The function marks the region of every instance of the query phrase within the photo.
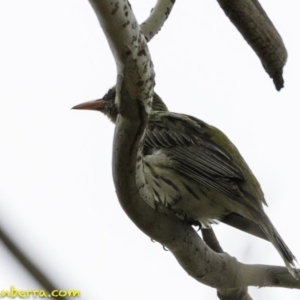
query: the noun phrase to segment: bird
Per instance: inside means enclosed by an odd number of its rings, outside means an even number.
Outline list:
[[[154,202],[151,206],[155,208],[155,203],[159,203],[183,220],[193,225],[198,224],[203,228],[210,228],[212,224],[222,222],[271,242],[282,258],[288,270],[295,278],[299,274],[296,268],[296,258],[283,240],[263,209],[263,205],[267,205],[261,186],[236,147],[222,131],[194,117],[188,115],[170,112],[160,96],[154,92],[151,110],[144,140],[142,157],[144,169],[145,180]],[[116,90],[114,86],[100,99],[82,103],[73,107],[75,109],[92,110],[99,111],[108,117],[115,124],[119,113],[115,102]]]

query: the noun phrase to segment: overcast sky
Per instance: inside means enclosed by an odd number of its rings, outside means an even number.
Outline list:
[[[195,281],[180,267],[170,252],[166,252],[159,243],[152,243],[129,219],[121,209],[116,196],[111,173],[111,153],[114,126],[100,113],[69,110],[76,104],[101,97],[116,82],[116,67],[106,40],[87,0],[0,0],[0,141],[0,223],[57,284],[60,289],[80,289],[82,294],[81,299],[105,300],[124,299],[136,300],[169,299],[216,299],[216,291]],[[261,183],[269,206],[266,211],[290,248],[300,259],[299,221],[299,171],[300,166],[299,119],[299,32],[300,25],[298,1],[265,0],[261,3],[283,38],[289,54],[288,62],[284,70],[285,88],[278,93],[253,52],[224,14],[216,1],[192,1],[178,1],[165,26],[149,45],[156,73],[156,90],[164,99],[170,110],[193,115],[219,128],[228,135],[238,148]],[[246,263],[283,264],[275,248],[268,243],[222,224],[214,227],[224,250]],[[13,285],[19,289],[39,288],[37,284],[17,263],[0,242],[0,291]],[[254,299],[299,299],[299,291],[271,288],[249,288]],[[135,1],[130,2],[140,23],[146,18],[156,1]]]

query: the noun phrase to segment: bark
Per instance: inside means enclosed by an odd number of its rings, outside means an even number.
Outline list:
[[[175,2],[175,0],[158,0],[156,5],[151,12],[151,13],[147,20],[144,21],[141,25],[141,29],[145,37],[148,42],[159,32],[167,19],[172,9]]]
[[[227,16],[239,31],[255,52],[260,59],[265,70],[273,80],[276,88],[279,91],[284,85],[284,81],[282,76],[283,72],[283,68],[287,60],[287,51],[280,35],[262,7],[257,0],[217,0]]]
[[[220,300],[252,300],[251,296],[248,293],[248,288],[246,287],[241,287],[243,288],[233,289],[218,289],[217,292],[217,296],[218,296]],[[210,248],[216,252],[220,253],[224,252],[212,228],[208,229],[203,229],[201,230],[203,238],[203,239],[207,244]]]
[[[136,172],[136,165],[139,165],[140,151],[143,135],[143,128],[146,126],[154,84],[154,73],[146,42],[151,40],[159,31],[168,17],[176,0],[158,0],[156,5],[148,19],[141,26],[142,34],[132,12],[128,1],[89,0],[98,17],[115,57],[118,68],[118,86],[121,116],[118,121],[115,134],[113,163],[114,179],[121,205],[132,220],[144,233],[168,247],[185,270],[198,281],[218,289],[218,295],[220,299],[252,299],[247,293],[247,285],[261,286],[273,286],[295,288],[300,288],[300,283],[292,278],[285,268],[258,265],[248,266],[239,263],[233,258],[223,252],[212,230],[208,231],[202,231],[204,239],[210,247],[205,244],[191,227],[169,214],[164,209],[159,213],[150,208],[141,197],[135,180],[140,184],[142,192],[146,195],[148,190],[143,190],[143,177],[142,168],[140,164],[140,172]],[[265,69],[273,80],[278,91],[283,87],[282,71],[287,59],[287,53],[280,35],[257,0],[218,0],[221,7],[259,57]],[[52,290],[54,285],[12,241],[1,229],[0,238],[12,253],[48,292]],[[222,271],[222,279],[217,276]]]

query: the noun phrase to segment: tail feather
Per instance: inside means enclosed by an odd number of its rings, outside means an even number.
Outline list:
[[[289,272],[296,278],[299,276],[299,270],[296,269],[297,260],[296,258],[288,247],[274,227],[273,238],[273,240],[270,240],[277,250],[282,257],[284,261]],[[296,274],[297,272],[297,276]]]
[[[256,222],[261,228],[265,234],[268,238],[268,240],[272,243],[279,253],[284,261],[287,268],[290,273],[294,278],[298,279],[300,274],[299,275],[299,271],[296,267],[297,262],[296,258],[283,240],[278,232],[266,214],[258,214],[256,211],[255,213],[251,213],[253,217]]]
[[[229,214],[224,216],[219,220],[222,222],[228,225],[248,233],[252,235],[254,235],[265,240],[269,241],[269,239],[265,234],[265,233],[257,223],[244,217],[239,214],[235,213],[231,213]]]

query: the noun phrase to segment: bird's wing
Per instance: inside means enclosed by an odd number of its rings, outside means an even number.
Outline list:
[[[195,118],[189,116],[167,112],[153,112],[151,116],[146,135],[145,146],[145,154],[150,154],[157,150],[162,150],[164,154],[168,156],[174,164],[176,171],[196,182],[200,184],[224,194],[238,201],[244,196],[244,190],[240,187],[244,187],[246,179],[243,169],[250,172],[251,180],[255,179],[254,186],[259,185],[255,178],[241,156],[238,151],[224,134],[217,129]],[[246,194],[251,189],[251,186],[245,189]],[[257,194],[262,194],[261,189]]]

